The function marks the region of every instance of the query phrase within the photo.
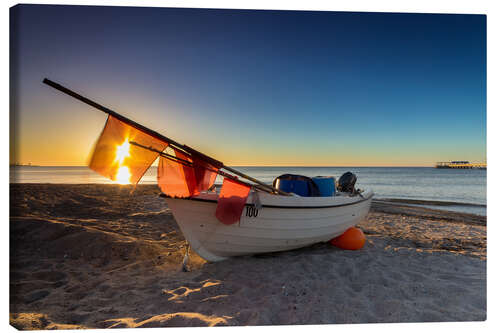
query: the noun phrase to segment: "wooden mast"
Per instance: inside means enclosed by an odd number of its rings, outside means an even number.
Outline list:
[[[112,116],[142,132],[146,133],[151,136],[157,139],[168,143],[178,149],[180,149],[207,162],[217,168],[223,168],[243,178],[253,182],[273,193],[290,196],[291,194],[275,188],[241,172],[225,165],[221,162],[190,147],[179,143],[130,119],[116,112],[93,101],[59,84],[44,77],[43,83],[44,83],[99,110]]]
[[[128,142],[132,145],[157,153],[161,156],[176,162],[182,165],[189,167],[193,167],[193,163],[184,159],[182,159],[176,156],[168,154],[164,152],[158,150],[151,147],[145,146],[133,141]],[[233,180],[243,184],[260,190],[266,192],[271,193],[275,193],[266,187],[262,187],[261,185],[257,184],[257,185],[245,182],[239,179],[235,176],[227,173],[220,170],[216,170],[206,166],[201,166],[208,170],[216,173],[224,177],[229,178]]]

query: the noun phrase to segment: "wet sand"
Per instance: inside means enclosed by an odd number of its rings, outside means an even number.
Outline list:
[[[359,225],[368,238],[365,247],[358,251],[340,250],[328,244],[318,244],[298,250],[264,255],[239,257],[216,263],[208,263],[192,252],[189,272],[183,272],[181,267],[184,251],[184,239],[157,187],[153,185],[141,185],[131,194],[131,187],[110,185],[71,185],[11,184],[10,255],[10,323],[18,329],[42,329],[246,325],[313,324],[396,322],[477,321],[486,320],[486,219],[476,215],[448,212],[405,205],[401,202],[375,201],[367,219]]]

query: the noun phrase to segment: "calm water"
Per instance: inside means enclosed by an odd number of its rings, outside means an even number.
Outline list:
[[[354,172],[358,177],[357,187],[374,189],[376,198],[393,198],[444,201],[486,205],[486,170],[470,169],[455,169],[378,167],[239,167],[235,168],[262,181],[270,183],[278,176],[284,173],[300,174],[308,176],[315,176],[319,175],[340,177],[346,171]],[[16,167],[10,169],[10,183],[65,183],[69,184],[90,183],[113,183],[85,167]],[[486,215],[486,209],[482,207],[456,206],[438,208]],[[156,184],[156,167],[151,167],[139,183],[148,184]],[[222,182],[218,177],[217,183]]]

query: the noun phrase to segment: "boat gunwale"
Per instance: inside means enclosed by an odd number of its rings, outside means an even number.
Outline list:
[[[348,206],[358,204],[368,200],[372,199],[374,195],[373,191],[369,196],[360,200],[348,203],[339,204],[335,205],[321,206],[288,206],[266,205],[264,204],[260,207],[266,208],[289,209],[315,209],[330,208]],[[216,203],[219,201],[210,199],[192,198],[181,198],[168,196],[164,196],[169,199],[190,200],[194,201],[207,202]],[[254,203],[245,203],[245,206],[254,206]]]

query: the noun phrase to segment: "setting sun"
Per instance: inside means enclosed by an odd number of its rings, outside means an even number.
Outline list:
[[[117,174],[116,175],[116,182],[121,185],[130,184],[130,180],[131,176],[129,169],[127,166],[121,166],[118,170]]]
[[[130,184],[130,180],[131,176],[129,168],[123,164],[126,157],[130,157],[130,145],[127,137],[121,146],[117,146],[116,151],[116,155],[115,162],[117,162],[119,166],[118,170],[116,174],[116,182],[123,185]]]
[[[126,157],[130,157],[130,151],[129,153],[130,145],[127,138],[123,143],[123,144],[117,147],[116,153],[116,157],[115,161],[119,161],[117,162],[121,165]]]

